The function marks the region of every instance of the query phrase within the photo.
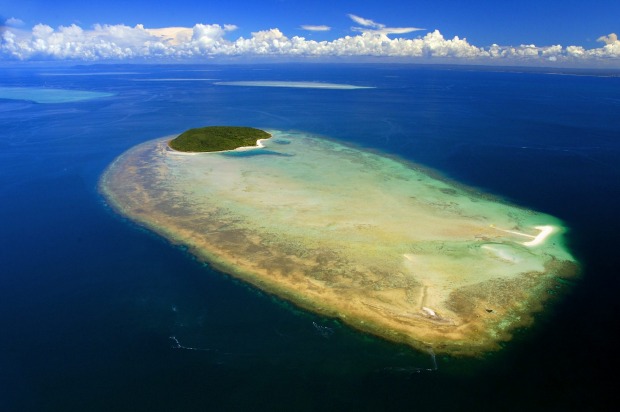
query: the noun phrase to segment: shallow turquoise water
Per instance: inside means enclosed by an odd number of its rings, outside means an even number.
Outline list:
[[[73,102],[112,96],[113,94],[109,93],[78,90],[59,89],[49,88],[27,87],[0,87],[0,99],[20,100],[31,101],[38,103],[60,103]]]

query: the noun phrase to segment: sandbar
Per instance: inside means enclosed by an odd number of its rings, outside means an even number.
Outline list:
[[[263,87],[274,87],[297,88],[320,89],[338,89],[343,90],[364,89],[375,88],[368,86],[359,86],[346,84],[318,82],[300,81],[222,81],[220,82],[216,82],[217,85],[234,86]]]
[[[356,329],[420,349],[456,355],[476,355],[500,348],[501,342],[510,340],[514,329],[529,324],[550,296],[547,291],[559,277],[575,276],[579,266],[564,243],[565,225],[555,217],[523,208],[449,181],[404,160],[373,153],[305,133],[268,130],[272,136],[250,152],[213,152],[179,156],[167,148],[168,137],[142,143],[121,155],[104,171],[99,188],[113,209],[176,243],[188,246],[191,253],[227,273],[311,311],[340,320]]]
[[[135,81],[154,82],[163,82],[184,81],[214,81],[219,79],[205,78],[152,78],[140,79],[136,78],[131,80]]]

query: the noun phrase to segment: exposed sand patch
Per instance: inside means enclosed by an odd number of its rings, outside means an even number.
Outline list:
[[[223,81],[221,82],[216,82],[217,85],[234,86],[259,87],[274,87],[297,88],[322,89],[338,89],[343,90],[364,89],[373,88],[375,87],[348,85],[350,84],[327,83],[323,82],[310,82],[288,81]]]
[[[553,226],[548,225],[546,226],[535,226],[535,230],[536,229],[540,230],[540,232],[533,240],[526,242],[523,243],[524,245],[529,246],[537,246],[544,243],[547,238],[552,234],[555,229]]]

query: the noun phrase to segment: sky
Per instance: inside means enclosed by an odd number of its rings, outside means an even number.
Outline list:
[[[567,64],[620,67],[620,44],[615,34],[620,32],[620,1],[600,0],[523,0],[519,1],[445,0],[440,2],[412,0],[373,1],[325,0],[185,0],[179,3],[132,0],[85,1],[81,0],[0,0],[0,18],[1,28],[0,59],[10,61],[53,60],[117,61],[142,59],[198,61],[221,58],[301,59],[358,58],[367,56],[408,61],[438,61],[531,64]]]

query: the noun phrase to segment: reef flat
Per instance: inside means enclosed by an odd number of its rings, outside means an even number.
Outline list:
[[[101,177],[100,189],[111,205],[120,213],[177,243],[187,245],[192,253],[221,270],[312,311],[338,318],[357,329],[421,349],[431,348],[438,353],[473,355],[499,348],[499,342],[510,340],[513,329],[530,323],[548,295],[547,290],[557,276],[566,277],[576,274],[577,264],[564,245],[563,224],[554,217],[509,204],[436,177],[407,162],[358,149],[306,134],[269,130],[272,137],[253,150],[187,154],[169,149],[170,137],[150,141],[134,147],[115,160]]]
[[[0,87],[0,99],[23,100],[46,104],[53,103],[62,103],[80,101],[113,96],[112,93],[86,91],[82,90],[75,90],[48,88],[22,87]]]

